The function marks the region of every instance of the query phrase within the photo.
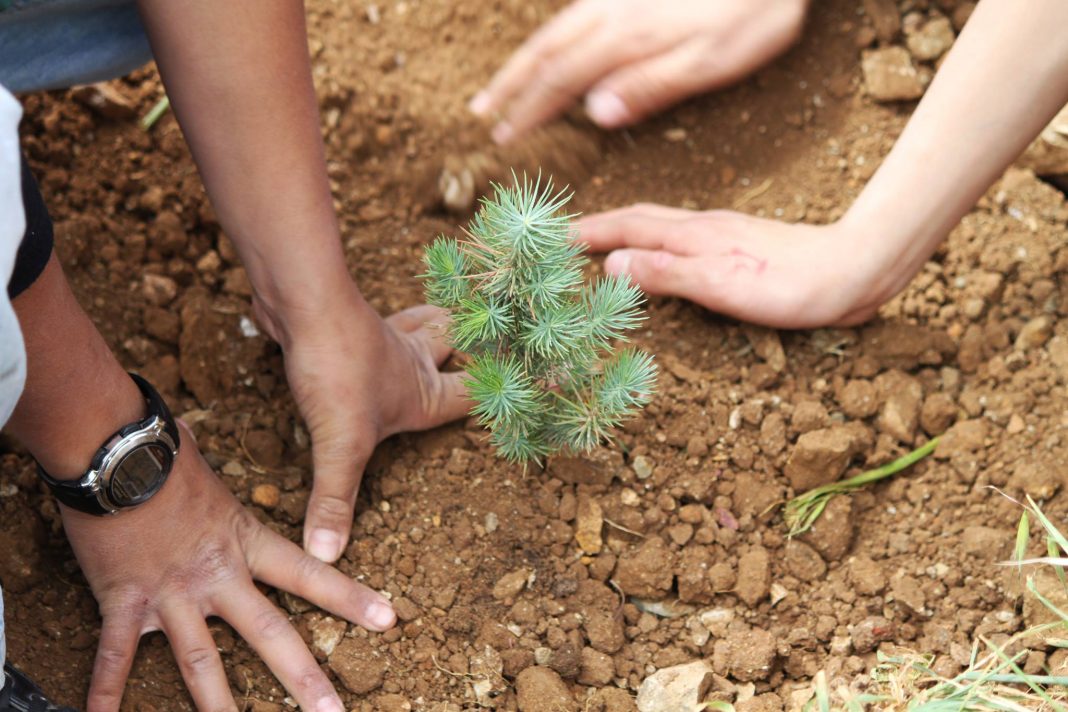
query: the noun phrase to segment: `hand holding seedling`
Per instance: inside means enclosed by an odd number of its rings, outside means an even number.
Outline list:
[[[585,96],[586,112],[595,123],[607,129],[626,126],[697,93],[728,85],[742,78],[785,51],[799,37],[808,0],[735,0],[727,2],[695,2],[691,0],[576,0],[528,39],[469,105],[478,116],[500,116],[492,135],[497,142],[506,143],[566,111],[575,102]]]
[[[440,238],[425,250],[427,300],[452,312],[448,332],[457,348],[472,354],[466,385],[475,404],[472,413],[492,432],[491,440],[500,455],[512,461],[536,461],[559,450],[589,451],[608,437],[611,429],[652,397],[657,371],[649,355],[631,348],[612,354],[614,344],[640,323],[640,291],[624,277],[606,278],[591,286],[583,286],[581,247],[570,238],[571,216],[561,212],[569,197],[553,191],[551,182],[531,184],[526,179],[511,190],[498,186],[494,198],[486,200],[470,224],[466,240]]]

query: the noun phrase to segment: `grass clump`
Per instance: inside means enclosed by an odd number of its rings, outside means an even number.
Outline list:
[[[500,455],[513,462],[536,461],[559,450],[587,452],[607,438],[613,428],[652,398],[657,370],[650,355],[632,347],[617,350],[616,345],[641,323],[642,293],[625,277],[602,277],[592,284],[584,284],[582,247],[571,238],[572,215],[563,210],[571,196],[553,190],[552,183],[524,179],[511,188],[496,185],[493,198],[484,199],[463,240],[440,237],[424,251],[426,300],[451,312],[449,335],[455,347],[471,355],[465,384],[475,405],[472,412],[491,433],[491,441]]]

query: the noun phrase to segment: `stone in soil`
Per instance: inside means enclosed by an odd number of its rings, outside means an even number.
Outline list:
[[[921,384],[914,378],[895,370],[881,375],[876,384],[877,389],[887,394],[877,422],[879,430],[890,435],[900,442],[908,444],[912,443],[919,421],[923,392]]]
[[[1020,490],[1036,500],[1045,500],[1050,498],[1059,490],[1063,483],[1061,474],[1062,468],[1051,462],[1043,461],[1020,460],[1016,464],[1014,472],[1009,482],[1010,486]]]
[[[314,619],[307,625],[312,636],[311,650],[319,659],[326,659],[331,656],[342,639],[347,629],[347,624],[343,621],[335,619],[329,616]]]
[[[791,574],[804,581],[814,581],[823,577],[827,570],[826,564],[817,552],[810,546],[796,539],[791,539],[785,544],[784,555],[786,568]]]
[[[770,588],[770,566],[769,555],[766,549],[762,547],[756,547],[740,557],[738,567],[738,575],[735,591],[746,605],[753,607],[768,595]]]
[[[882,592],[887,584],[886,577],[880,565],[862,553],[851,560],[849,566],[849,574],[855,590],[862,595],[876,595]]]
[[[854,438],[849,431],[841,427],[836,427],[810,431],[799,437],[786,463],[785,473],[796,493],[799,494],[819,486],[833,482],[840,478],[854,453]]]
[[[740,626],[729,631],[726,638],[715,643],[714,650],[714,666],[717,674],[728,676],[742,682],[752,682],[765,680],[770,676],[776,656],[776,644],[774,636],[767,631],[757,628],[747,629]]]
[[[1053,328],[1053,321],[1047,314],[1032,318],[1022,326],[1014,343],[1015,350],[1023,351],[1030,351],[1044,346],[1051,336]]]
[[[884,102],[907,101],[918,99],[923,95],[925,87],[908,51],[901,47],[894,46],[880,49],[864,51],[862,57],[862,68],[867,92],[875,101]]]
[[[497,581],[492,590],[493,597],[498,600],[512,599],[521,592],[526,585],[531,572],[524,568],[506,574]]]
[[[961,549],[966,553],[984,559],[997,560],[1006,554],[1014,539],[1013,532],[981,525],[973,525],[965,528],[961,536]]]
[[[358,638],[345,638],[337,646],[329,657],[328,665],[345,688],[354,694],[363,695],[381,686],[384,679],[387,663],[366,639]]]
[[[525,669],[517,676],[515,685],[516,689],[518,709],[522,712],[572,712],[578,708],[566,685],[558,673],[548,667],[533,666]]]
[[[848,553],[852,545],[855,531],[854,527],[852,498],[847,495],[837,495],[829,501],[822,514],[809,531],[801,536],[801,540],[813,547],[826,562],[838,561]]]
[[[276,485],[269,483],[254,486],[251,493],[251,499],[253,503],[266,509],[273,509],[279,505],[281,497],[281,491]]]
[[[880,643],[893,640],[896,633],[896,629],[894,623],[882,617],[869,617],[854,626],[850,632],[851,639],[855,652],[862,654],[873,651]]]
[[[919,419],[920,425],[928,435],[934,437],[946,432],[956,419],[958,409],[952,397],[948,393],[936,392],[927,397],[922,406]]]
[[[610,683],[615,673],[614,661],[610,656],[590,647],[585,647],[581,652],[581,671],[577,680],[580,684],[598,687],[604,686]]]
[[[639,712],[663,712],[670,710],[681,712],[696,712],[713,683],[713,666],[703,659],[693,662],[661,669],[646,677],[639,689],[636,702]]]
[[[863,5],[864,10],[870,19],[876,36],[882,43],[888,43],[896,37],[901,28],[901,18],[900,13],[894,0],[864,0]]]
[[[653,536],[646,540],[638,549],[620,557],[616,569],[614,580],[627,595],[645,599],[661,599],[670,591],[673,581],[673,554],[659,537]]]
[[[587,494],[582,494],[578,497],[575,521],[575,540],[584,553],[592,555],[597,554],[601,551],[603,543],[601,531],[603,526],[603,512],[599,503],[592,497]]]
[[[950,49],[955,39],[955,35],[950,20],[945,17],[935,17],[908,34],[906,38],[906,45],[915,59],[919,61],[935,61]]]

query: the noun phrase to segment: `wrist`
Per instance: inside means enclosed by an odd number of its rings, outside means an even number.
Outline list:
[[[347,272],[319,279],[311,290],[296,289],[285,293],[276,291],[256,292],[253,297],[253,311],[257,320],[266,333],[286,351],[296,342],[312,339],[317,334],[330,332],[332,326],[351,329],[352,319],[363,317],[378,319],[377,312],[368,304]]]

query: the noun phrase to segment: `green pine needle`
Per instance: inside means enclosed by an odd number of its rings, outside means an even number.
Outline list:
[[[609,438],[611,431],[653,397],[658,372],[651,356],[631,347],[615,353],[614,346],[641,323],[642,292],[625,277],[602,278],[593,286],[583,285],[583,247],[572,239],[571,216],[563,211],[571,196],[540,180],[515,180],[515,188],[496,186],[494,198],[484,199],[463,240],[440,237],[424,250],[426,300],[451,312],[449,335],[454,346],[473,355],[465,382],[475,405],[472,412],[491,432],[491,442],[503,458],[518,462],[536,461],[559,450],[586,452]]]

